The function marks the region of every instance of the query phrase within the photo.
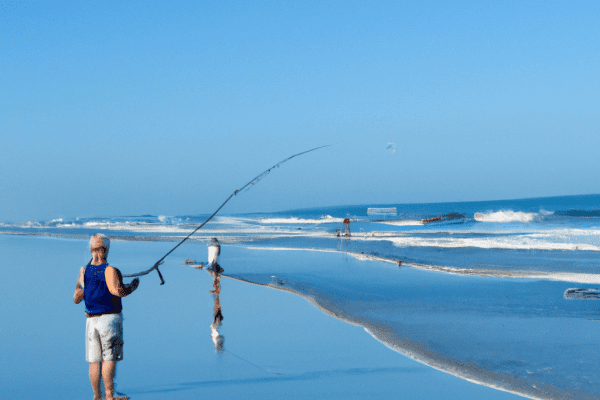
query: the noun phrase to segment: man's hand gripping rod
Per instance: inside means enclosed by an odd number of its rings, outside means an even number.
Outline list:
[[[163,263],[165,258],[173,252],[178,247],[213,218],[232,197],[245,189],[248,190],[271,172],[271,170],[279,166],[289,160],[295,157],[329,146],[330,145],[325,145],[293,155],[279,162],[270,168],[263,172],[239,189],[234,191],[209,218],[175,246],[175,247],[168,252],[149,269],[145,271],[133,274],[121,275],[124,277],[136,277],[146,275],[155,270],[156,270],[161,281],[162,286],[165,282],[158,268]]]

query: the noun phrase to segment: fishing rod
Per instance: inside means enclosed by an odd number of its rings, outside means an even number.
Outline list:
[[[277,163],[257,176],[239,189],[234,191],[218,208],[213,214],[173,248],[160,259],[149,269],[138,273],[122,275],[125,278],[136,277],[146,275],[155,270],[156,270],[161,281],[162,286],[165,282],[159,269],[158,268],[164,261],[164,259],[200,229],[214,217],[232,197],[245,190],[248,190],[271,172],[275,168],[280,166],[280,165],[293,158],[322,148],[331,146],[329,145],[328,145],[318,147],[299,153],[293,155]]]

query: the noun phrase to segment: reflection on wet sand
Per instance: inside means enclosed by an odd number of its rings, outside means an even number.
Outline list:
[[[213,290],[209,290],[213,295],[214,301],[213,316],[213,320],[210,326],[211,328],[211,337],[217,352],[221,352],[224,351],[224,336],[221,335],[218,330],[221,325],[224,318],[222,312],[220,300],[220,292],[221,288],[220,279],[220,275],[224,270],[217,264],[212,264],[206,269],[213,277]]]

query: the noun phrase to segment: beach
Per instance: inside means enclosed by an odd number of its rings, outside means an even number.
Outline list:
[[[206,247],[191,244],[176,254],[161,269],[166,282],[162,287],[156,274],[142,278],[139,290],[124,301],[125,359],[119,363],[116,380],[117,390],[137,399],[190,399],[204,396],[230,398],[399,398],[494,399],[515,398],[519,396],[472,383],[426,366],[390,349],[367,333],[363,327],[347,323],[324,312],[306,299],[284,290],[249,284],[222,276],[220,299],[224,320],[219,330],[224,339],[223,351],[216,350],[211,335],[214,306],[213,277],[205,271],[182,265],[184,259],[205,257]],[[85,256],[87,240],[80,240],[0,235],[0,245],[3,254],[2,317],[1,337],[4,344],[0,369],[3,397],[26,399],[53,398],[91,398],[84,347],[85,318],[82,305],[73,304],[72,295],[79,267]],[[172,243],[113,242],[110,256],[111,263],[126,272],[143,260],[153,259],[170,248]],[[249,268],[259,260],[263,267],[280,262],[277,252],[253,250],[232,246],[223,246],[221,260],[225,274]],[[302,252],[293,255],[295,262],[315,264],[323,254],[314,255]],[[342,254],[336,254],[342,264],[347,262]]]
[[[139,290],[124,300],[125,336],[125,360],[119,364],[118,390],[134,396],[194,396],[221,391],[236,397],[318,397],[322,391],[333,397],[395,396],[410,391],[408,398],[453,397],[451,386],[461,399],[516,395],[536,399],[592,399],[600,397],[600,360],[596,356],[600,342],[598,299],[600,235],[600,195],[485,202],[383,205],[397,214],[373,217],[365,206],[338,206],[265,213],[217,216],[167,257],[160,269],[166,282],[163,286],[156,271],[142,277]],[[3,390],[27,399],[51,388],[73,398],[72,389],[89,393],[83,338],[85,322],[82,305],[74,305],[71,298],[79,268],[90,260],[88,241],[91,235],[101,231],[112,238],[109,261],[126,276],[149,269],[209,216],[136,216],[75,218],[0,224],[0,245],[2,249],[2,338],[11,352],[3,352]],[[208,262],[208,246],[216,237],[221,244],[220,275],[189,265]]]

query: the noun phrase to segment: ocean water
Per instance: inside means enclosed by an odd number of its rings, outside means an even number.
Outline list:
[[[224,276],[241,281],[288,291],[307,298],[327,313],[341,320],[361,326],[383,344],[424,364],[470,381],[533,398],[600,398],[600,304],[593,295],[584,300],[564,296],[568,288],[597,289],[600,285],[600,195],[588,195],[501,201],[427,204],[373,204],[316,208],[269,213],[217,216],[177,251],[192,255],[199,262],[207,260],[205,245],[215,236],[222,243],[222,265],[226,265]],[[206,219],[208,215],[166,216],[132,216],[61,219],[46,221],[6,221],[0,224],[0,233],[38,240],[67,240],[81,247],[81,265],[88,261],[87,240],[92,233],[104,232],[117,242],[156,242],[164,253]],[[162,254],[154,253],[121,261],[123,274],[129,274],[148,269]],[[168,257],[161,269],[166,282],[170,280],[170,265]],[[154,273],[144,281],[158,280]],[[340,256],[349,261],[340,263]]]

